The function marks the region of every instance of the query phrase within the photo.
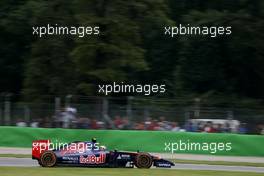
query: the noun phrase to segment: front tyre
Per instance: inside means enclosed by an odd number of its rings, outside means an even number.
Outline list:
[[[152,165],[153,161],[152,156],[147,153],[139,153],[135,158],[135,166],[138,168],[150,168]]]
[[[52,167],[56,165],[57,159],[57,158],[54,152],[52,151],[45,151],[41,156],[39,162],[40,165],[44,167]]]

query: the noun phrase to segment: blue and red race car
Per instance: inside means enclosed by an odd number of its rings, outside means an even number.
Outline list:
[[[135,166],[138,168],[149,168],[152,166],[169,168],[175,164],[172,162],[152,155],[148,153],[139,152],[135,152],[117,151],[118,150],[110,151],[106,150],[106,147],[100,146],[94,141],[88,141],[82,142],[78,141],[67,144],[61,146],[56,149],[50,149],[51,144],[49,140],[37,140],[32,142],[32,159],[38,160],[39,164],[44,167],[63,166],[75,166],[98,167],[128,167],[132,168]]]

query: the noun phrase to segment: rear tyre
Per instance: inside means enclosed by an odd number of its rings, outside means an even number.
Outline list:
[[[39,159],[39,164],[44,167],[52,167],[56,165],[57,159],[57,158],[54,152],[52,151],[45,151],[41,156],[40,161]]]
[[[135,158],[135,166],[138,168],[150,168],[152,166],[153,162],[152,156],[147,153],[139,153]]]

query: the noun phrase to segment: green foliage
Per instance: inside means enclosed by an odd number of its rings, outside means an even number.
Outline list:
[[[185,46],[181,52],[182,58],[180,62],[181,68],[181,75],[184,81],[185,88],[195,92],[205,93],[206,92],[212,90],[229,94],[235,93],[239,95],[258,98],[262,98],[264,95],[262,91],[264,87],[264,76],[262,66],[264,64],[263,59],[263,46],[259,42],[264,40],[262,32],[264,23],[259,17],[255,17],[246,10],[236,13],[225,11],[208,10],[204,12],[194,11],[185,16],[184,21],[189,24],[194,24],[198,26],[232,26],[232,35],[215,38],[199,37],[190,37],[181,42]]]
[[[80,88],[87,87],[87,86],[91,87],[93,83],[106,83],[115,81],[119,82],[124,81],[128,81],[128,78],[133,76],[133,74],[139,71],[145,70],[148,68],[145,59],[145,49],[141,47],[142,43],[140,17],[142,17],[143,9],[147,8],[146,3],[145,2],[133,1],[130,2],[119,0],[113,1],[75,1],[77,19],[80,25],[100,26],[100,35],[81,39],[76,39],[76,45],[72,53],[74,60],[81,75],[87,81],[79,83],[81,84]]]
[[[24,93],[28,98],[37,99],[39,95],[47,94],[56,95],[76,94],[95,95],[97,84],[110,83],[114,81],[123,81],[131,83],[165,83],[167,87],[167,97],[174,97],[187,95],[204,95],[209,96],[221,94],[227,96],[258,98],[264,98],[264,73],[263,69],[264,59],[263,30],[264,2],[260,0],[251,1],[247,0],[217,0],[213,1],[205,0],[155,0],[134,0],[130,1],[116,0],[79,0],[69,1],[55,0],[51,1],[29,0],[13,1],[2,0],[0,4],[0,92]],[[172,39],[164,35],[164,26],[177,25],[181,23],[196,26],[232,26],[232,35],[213,38],[202,36],[185,36]],[[100,36],[89,36],[82,38],[71,36],[51,36],[40,38],[32,35],[32,26],[43,26],[49,24],[56,24],[64,26],[100,26]]]

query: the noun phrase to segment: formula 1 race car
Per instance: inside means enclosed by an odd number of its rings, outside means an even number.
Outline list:
[[[110,151],[106,150],[106,147],[97,145],[99,144],[94,141],[88,142],[87,141],[83,142],[78,141],[67,144],[60,146],[56,149],[52,143],[48,140],[37,140],[32,142],[32,159],[36,159],[40,165],[44,167],[63,166],[75,166],[98,167],[128,167],[132,168],[135,166],[138,168],[149,168],[152,166],[158,167],[169,168],[175,164],[171,162],[152,155],[148,153],[139,152],[135,152],[117,151],[118,150]]]

